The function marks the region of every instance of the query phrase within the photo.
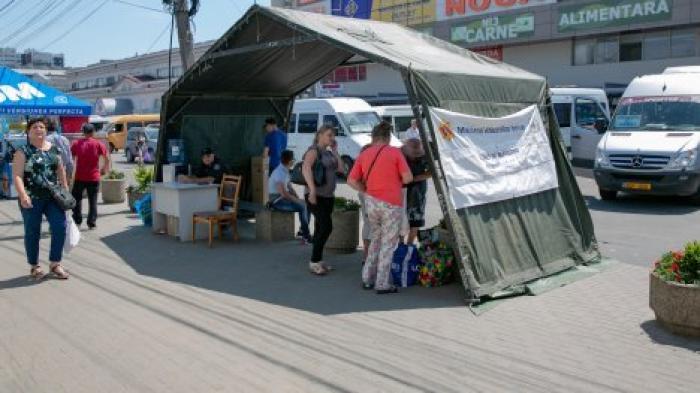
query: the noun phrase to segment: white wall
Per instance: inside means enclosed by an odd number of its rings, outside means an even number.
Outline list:
[[[406,94],[404,83],[399,73],[383,65],[377,64],[367,64],[367,80],[358,82],[343,83],[345,96],[375,96],[381,94]]]
[[[646,74],[653,74],[662,72],[666,67],[684,65],[700,65],[700,57],[661,59],[663,60],[651,60],[577,66],[572,66],[572,49],[573,41],[569,39],[548,43],[518,46],[505,47],[503,53],[505,62],[547,77],[550,85],[577,85],[583,87],[603,87],[605,83],[616,83],[627,84],[636,76]]]

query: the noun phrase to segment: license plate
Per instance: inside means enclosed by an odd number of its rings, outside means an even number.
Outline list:
[[[629,182],[625,182],[624,184],[623,182],[623,188],[633,190],[650,191],[652,187],[650,183]]]

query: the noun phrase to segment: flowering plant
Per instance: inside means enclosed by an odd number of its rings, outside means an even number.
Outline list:
[[[695,241],[687,244],[682,251],[670,251],[666,253],[658,260],[654,264],[653,272],[666,281],[671,281],[684,284],[689,284],[700,285],[700,242]]]

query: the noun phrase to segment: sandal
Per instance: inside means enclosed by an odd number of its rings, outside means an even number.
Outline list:
[[[320,263],[309,262],[309,269],[311,273],[318,276],[322,276],[327,274],[328,272],[324,266]]]
[[[393,286],[387,289],[381,289],[376,291],[376,294],[380,295],[385,294],[389,294],[398,293],[398,288]]]
[[[35,280],[40,280],[44,278],[46,274],[44,272],[40,265],[35,265],[31,267],[30,273],[30,277]]]
[[[50,269],[52,276],[53,277],[57,279],[65,280],[69,278],[69,273],[63,269],[62,265],[59,263],[53,265]]]

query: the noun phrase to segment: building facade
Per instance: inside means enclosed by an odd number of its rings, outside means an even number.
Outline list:
[[[49,69],[63,69],[65,65],[65,61],[64,54],[57,53],[43,52],[32,49],[27,49],[23,52],[19,52],[16,48],[7,47],[5,48],[0,48],[0,66],[4,66],[10,68],[26,68]]]
[[[700,1],[693,0],[348,0],[281,0],[272,4],[301,9],[314,8],[329,14],[394,22],[406,25],[439,38],[547,77],[551,86],[559,85],[604,88],[613,99],[620,95],[628,83],[637,75],[658,73],[668,66],[689,65],[700,65]],[[380,67],[375,70],[367,69],[366,79],[390,80],[400,84],[400,78],[386,79],[392,70]],[[340,91],[346,95],[372,95],[359,84],[346,83]],[[381,86],[382,90],[391,90],[390,86]]]
[[[91,103],[96,114],[105,115],[140,113],[156,113],[160,111],[161,97],[169,87],[169,77],[173,83],[182,75],[183,71],[178,50],[174,49],[172,53],[171,68],[169,68],[169,50],[163,50],[119,60],[106,60],[84,67],[70,70],[67,75],[70,94]],[[209,48],[213,41],[208,41],[194,45],[195,59],[197,59]]]

